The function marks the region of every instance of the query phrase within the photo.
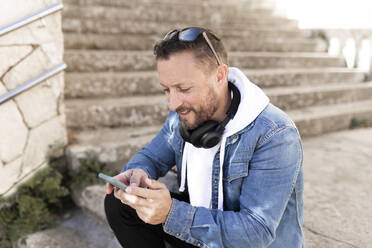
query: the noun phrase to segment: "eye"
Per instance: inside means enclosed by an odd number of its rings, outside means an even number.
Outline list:
[[[169,89],[168,88],[164,88],[163,90],[167,95],[169,93]]]
[[[189,92],[188,91],[192,88],[180,88],[179,91],[183,93]]]

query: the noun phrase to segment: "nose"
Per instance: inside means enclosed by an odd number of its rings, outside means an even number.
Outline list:
[[[176,111],[182,104],[182,102],[177,93],[171,92],[170,92],[167,98],[169,107],[169,110],[174,111]]]

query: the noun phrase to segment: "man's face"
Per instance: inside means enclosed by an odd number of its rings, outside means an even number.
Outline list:
[[[181,52],[172,55],[166,60],[158,60],[157,67],[161,84],[167,97],[170,110],[176,111],[179,115],[182,126],[187,129],[193,129],[202,123],[207,120],[213,119],[214,115],[219,107],[217,94],[214,81],[215,77],[214,72],[204,73],[205,67],[195,63],[192,52]]]

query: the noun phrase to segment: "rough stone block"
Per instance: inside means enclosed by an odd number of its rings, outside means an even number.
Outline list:
[[[6,163],[11,161],[22,154],[25,145],[27,140],[28,130],[19,111],[18,110],[16,105],[13,101],[9,101],[0,105],[0,121],[1,125],[0,132],[0,159]]]
[[[32,51],[32,47],[29,45],[25,46],[21,46],[7,47],[0,47],[0,78],[4,76],[4,72],[5,74],[9,69],[9,68],[13,66],[23,59],[25,57]]]
[[[29,168],[24,169],[24,164],[22,163],[19,173],[17,181],[15,181],[13,186],[2,196],[6,197],[11,196],[18,188],[22,183],[32,179],[34,177],[34,173],[40,170],[44,169],[48,167],[48,163],[44,163],[37,167],[32,170]]]
[[[24,244],[20,241],[17,243],[16,248],[51,248],[49,247],[58,248],[67,248],[65,247],[74,248],[87,248],[89,247],[86,243],[82,241],[81,237],[77,235],[74,231],[64,227],[58,227],[58,228],[42,231],[29,235],[26,240],[26,244]]]
[[[61,1],[55,0],[35,0],[31,1],[19,0],[14,0],[10,1],[7,1],[7,3],[2,5],[0,9],[0,26],[8,25],[9,24],[27,16],[31,15],[52,5]]]
[[[76,205],[80,207],[84,210],[87,210],[88,213],[93,216],[102,223],[107,224],[107,222],[104,209],[104,199],[106,195],[105,186],[103,185],[93,185],[87,187],[82,190],[77,190],[73,191],[73,199]]]
[[[45,17],[13,31],[5,35],[0,37],[0,46],[6,46],[30,44],[36,44],[55,43],[62,44],[61,21],[61,13],[55,13]]]
[[[7,90],[1,81],[0,82],[0,96],[1,96],[6,93],[7,93]]]
[[[23,114],[25,121],[28,126],[32,128],[53,117],[57,115],[57,97],[52,90],[48,85],[47,82],[26,91],[15,98],[15,100]],[[48,82],[51,83],[56,80],[52,80]]]
[[[161,128],[161,126],[154,126],[142,128],[138,127],[132,128],[128,128],[122,129],[118,128],[114,129],[106,128],[108,129],[101,129],[94,131],[70,132],[70,138],[72,138],[72,142],[78,143],[69,145],[66,151],[69,167],[74,170],[78,169],[80,165],[79,159],[95,160],[105,164],[111,168],[120,171],[133,155],[151,141],[151,140]]]
[[[72,100],[66,101],[66,107],[67,123],[68,127],[79,129],[82,128],[110,127],[127,126],[136,126],[155,125],[162,124],[168,115],[168,106],[164,95],[158,96],[125,98],[120,99],[105,99],[100,101],[94,100]]]
[[[46,161],[51,157],[57,156],[61,155],[61,151],[67,143],[67,137],[65,125],[65,119],[63,115],[55,118],[35,128],[30,131],[29,140],[26,147],[24,154],[23,161],[25,170],[32,170],[37,167],[41,164]]]
[[[0,162],[1,174],[6,175],[6,177],[2,177],[2,180],[0,180],[0,196],[4,195],[7,192],[18,182],[21,177],[22,165],[22,157],[19,157],[19,158],[5,165],[1,165],[1,160]]]
[[[44,53],[40,47],[36,47],[31,54],[20,63],[8,72],[3,79],[3,81],[9,90],[13,89],[21,85],[47,71],[53,66],[49,57]]]

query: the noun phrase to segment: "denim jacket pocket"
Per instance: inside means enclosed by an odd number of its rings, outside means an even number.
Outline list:
[[[229,164],[224,167],[224,209],[228,210],[239,211],[240,207],[240,196],[244,179],[248,176],[249,172],[249,165],[250,157],[246,154],[243,156],[234,156]]]
[[[224,180],[230,183],[231,182],[239,178],[248,176],[248,163],[238,162],[240,163],[232,163],[228,166],[227,170],[226,177],[224,177]]]
[[[225,168],[224,173],[224,181],[231,182],[239,178],[248,176],[249,162],[251,158],[251,154],[249,150],[248,151],[244,151],[238,152],[232,157],[229,163]]]

